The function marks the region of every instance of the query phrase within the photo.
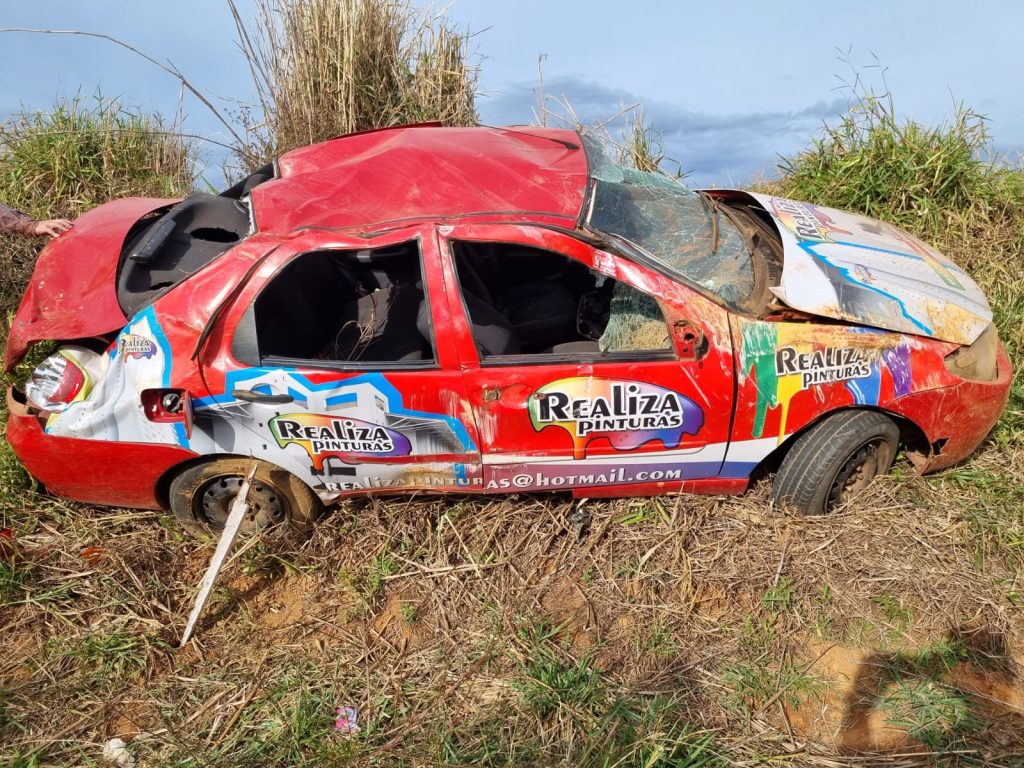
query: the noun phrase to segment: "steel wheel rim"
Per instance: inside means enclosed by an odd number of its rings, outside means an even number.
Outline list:
[[[243,480],[242,475],[226,475],[213,478],[203,485],[195,495],[194,513],[197,518],[215,528],[223,528],[226,522],[232,505],[241,487]],[[259,479],[253,480],[248,496],[249,508],[239,530],[244,533],[251,533],[271,527],[285,521],[287,517],[287,505],[284,497],[274,486]]]
[[[826,500],[825,512],[831,511],[835,507],[846,502],[869,485],[872,480],[879,474],[882,467],[886,466],[891,450],[889,443],[882,437],[877,437],[864,443],[846,460],[837,473],[830,487]]]

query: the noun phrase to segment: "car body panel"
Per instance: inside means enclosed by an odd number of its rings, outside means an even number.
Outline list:
[[[975,449],[994,424],[1008,396],[1011,368],[1004,349],[1000,346],[997,378],[990,382],[965,381],[947,371],[943,358],[958,345],[916,336],[839,325],[757,320],[734,315],[731,319],[737,347],[737,401],[729,459],[735,460],[734,451],[743,450],[756,464],[788,440],[828,414],[851,408],[869,408],[901,416],[919,428],[936,453],[920,466],[929,471],[960,461]],[[969,422],[958,426],[956,417],[948,414],[970,415]]]
[[[141,216],[176,201],[150,198],[125,198],[97,207],[78,218],[73,229],[49,242],[39,256],[33,274],[12,323],[5,352],[5,369],[10,370],[21,358],[27,348],[35,342],[50,339],[83,339],[111,332],[123,326],[126,320],[116,296],[116,273],[119,256],[126,234]]]
[[[789,306],[808,313],[872,327],[928,336],[961,344],[971,344],[992,321],[992,312],[980,288],[966,273],[945,256],[912,235],[888,223],[847,212],[763,194],[750,193],[773,218],[784,244],[784,262],[781,283],[773,292]]]
[[[148,509],[158,509],[166,503],[159,493],[162,479],[168,471],[198,457],[196,453],[175,445],[63,437],[46,433],[35,414],[30,412],[23,403],[14,398],[10,387],[8,393],[8,416],[6,438],[29,473],[47,488],[51,493],[87,503]]]
[[[718,477],[725,459],[732,408],[732,352],[726,311],[693,291],[611,253],[600,251],[566,234],[536,227],[464,223],[441,227],[440,240],[455,335],[460,340],[459,355],[484,454],[483,482],[486,490],[536,490],[636,484],[648,480],[686,480]],[[482,364],[473,340],[447,243],[457,240],[526,245],[544,248],[578,261],[594,271],[660,298],[669,328],[699,328],[707,344],[704,351],[686,360],[676,332],[674,351],[662,356],[577,360],[555,357],[510,359],[500,364]],[[560,411],[544,403],[562,403]]]
[[[786,251],[780,298],[823,320],[788,311],[760,318],[735,313],[683,282],[602,247],[588,234],[574,230],[587,194],[587,161],[572,132],[537,129],[417,129],[367,132],[290,153],[280,159],[280,177],[252,189],[252,204],[259,231],[227,250],[126,320],[114,290],[118,253],[134,221],[170,201],[128,200],[92,211],[46,250],[16,318],[7,350],[9,366],[37,339],[71,340],[102,335],[109,341],[105,371],[88,396],[46,419],[12,395],[8,439],[28,469],[56,493],[92,503],[153,507],[170,472],[198,457],[251,456],[273,463],[304,481],[326,502],[351,493],[428,490],[479,493],[564,489],[581,496],[743,491],[758,464],[830,413],[852,408],[877,409],[914,424],[929,445],[921,469],[937,469],[963,459],[986,436],[1006,401],[1011,370],[1001,347],[995,381],[974,383],[952,375],[944,362],[990,313],[972,281],[951,263],[895,230],[867,219],[762,195],[754,197],[775,217]],[[235,343],[256,297],[293,260],[310,251],[375,249],[418,242],[435,359],[432,363],[366,365],[246,362]],[[661,355],[559,355],[483,361],[476,345],[450,247],[453,241],[509,243],[553,252],[656,298],[670,330],[671,348]],[[192,420],[151,421],[139,401],[148,390],[172,390],[188,395]],[[252,403],[233,392],[291,396],[289,403]],[[871,283],[866,277],[888,275],[905,262],[907,281]],[[821,231],[801,228],[809,215]],[[132,472],[103,472],[109,466],[130,467]],[[420,173],[435,185],[410,181]]]
[[[551,218],[571,227],[579,215],[587,186],[587,159],[575,132],[532,127],[510,128],[448,128],[421,126],[355,134],[287,153],[278,160],[278,177],[255,188],[251,195],[254,217],[259,231],[289,232],[302,227],[376,227],[382,223],[479,215]]]

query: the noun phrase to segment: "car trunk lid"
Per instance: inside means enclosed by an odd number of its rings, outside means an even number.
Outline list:
[[[116,291],[116,275],[120,253],[129,230],[142,216],[176,201],[148,198],[128,198],[106,204],[86,213],[76,221],[73,229],[50,242],[42,251],[10,329],[5,352],[5,370],[13,368],[32,344],[44,340],[74,340],[102,335],[123,327],[127,320],[118,302]]]

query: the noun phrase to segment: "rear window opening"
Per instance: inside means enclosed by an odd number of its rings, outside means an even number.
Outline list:
[[[380,249],[352,251],[322,250],[301,254],[288,263],[261,292],[240,323],[233,341],[233,354],[239,361],[251,364],[300,364],[329,367],[433,367],[435,359],[431,318],[425,294],[418,243],[412,242]]]
[[[117,294],[119,303],[126,316],[130,317],[153,302],[161,294],[197,271],[248,236],[250,228],[249,208],[239,200],[209,194],[200,193],[191,195],[172,207],[140,220],[129,233],[120,257],[117,280]]]

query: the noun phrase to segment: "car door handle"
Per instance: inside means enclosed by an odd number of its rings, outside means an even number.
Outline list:
[[[268,404],[284,404],[294,402],[294,396],[287,394],[267,394],[250,390],[236,389],[231,391],[231,396],[239,400],[255,403]]]

